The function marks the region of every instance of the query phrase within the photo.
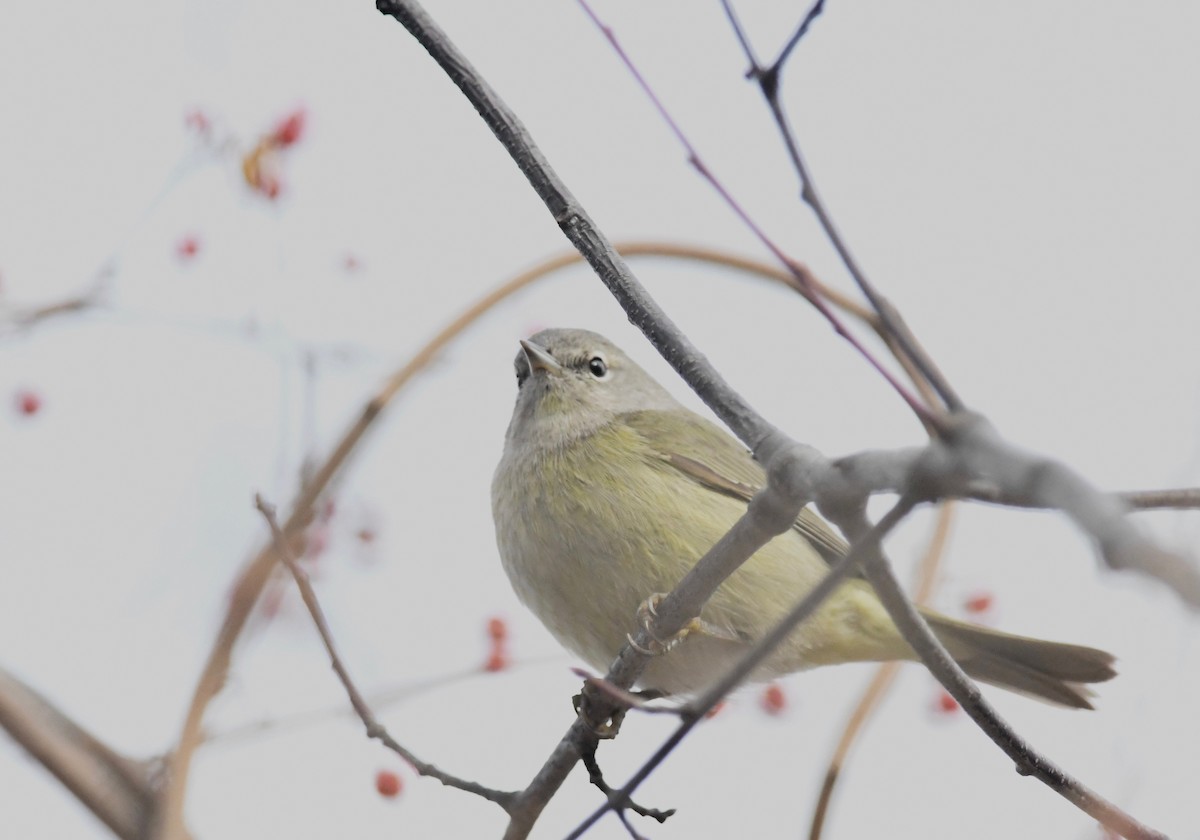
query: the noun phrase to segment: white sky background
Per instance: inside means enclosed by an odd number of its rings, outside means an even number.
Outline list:
[[[169,748],[223,611],[231,576],[265,536],[252,493],[287,503],[304,455],[325,452],[382,379],[476,295],[567,244],[540,202],[461,96],[402,28],[364,3],[127,2],[85,13],[61,4],[23,4],[0,15],[0,304],[45,303],[78,293],[114,254],[105,308],[0,340],[0,660],[119,750],[143,757]],[[1015,442],[1062,458],[1108,488],[1142,488],[1200,483],[1200,340],[1197,336],[1200,13],[1194,5],[833,3],[795,54],[784,81],[786,100],[822,192],[855,253],[967,398]],[[495,310],[390,408],[344,478],[317,587],[353,673],[366,690],[458,674],[483,660],[487,616],[508,616],[519,668],[450,684],[382,710],[391,731],[426,760],[496,787],[523,787],[570,723],[571,661],[514,599],[495,552],[487,491],[513,400],[515,339],[543,325],[583,325],[611,335],[686,398],[682,387],[588,271],[573,269]],[[1200,628],[1157,586],[1098,572],[1088,544],[1057,516],[973,508],[958,519],[938,606],[957,615],[968,592],[993,591],[1001,628],[1104,647],[1120,656],[1121,677],[1101,688],[1098,713],[1071,713],[989,690],[1000,711],[1053,759],[1160,830],[1199,838],[1192,809],[1200,765]],[[698,176],[607,45],[574,3],[432,3],[429,10],[524,120],[552,163],[609,237],[679,240],[766,256]],[[717,366],[770,420],[830,454],[921,442],[921,429],[875,374],[794,295],[720,271],[642,259],[635,271]],[[196,761],[187,817],[197,838],[498,836],[505,821],[497,808],[408,773],[403,797],[386,802],[373,791],[374,771],[401,765],[344,717],[203,750]],[[851,761],[827,829],[833,837],[1097,837],[1092,821],[1012,766],[966,719],[932,714],[933,680],[912,665]],[[809,212],[717,3],[597,3],[708,164],[778,242],[836,287],[849,283]],[[842,720],[871,669],[846,665],[789,679],[789,713],[768,719],[750,692],[694,734],[642,790],[642,801],[681,809],[665,827],[642,824],[651,837],[801,836]],[[253,630],[209,719],[212,731],[344,702],[311,627],[291,592],[282,616]],[[245,189],[235,157],[176,169],[194,147],[182,115],[199,106],[246,146],[297,103],[309,109],[309,130],[286,162],[286,193],[273,204]],[[15,837],[109,836],[47,775],[7,741],[0,743],[0,835]],[[613,781],[622,780],[670,731],[669,719],[633,717],[601,758]],[[740,4],[761,55],[773,55],[802,13],[800,4]],[[549,808],[534,835],[560,837],[600,801],[577,772]],[[1200,531],[1196,513],[1144,518],[1166,543],[1190,549]],[[889,546],[905,572],[928,536],[927,516],[907,525]],[[316,353],[315,438],[305,432],[304,353]],[[36,389],[45,407],[30,419],[9,408],[18,389]],[[188,233],[200,237],[201,253],[184,264],[174,247]],[[364,523],[380,533],[368,552],[352,536]],[[625,836],[611,816],[592,836]]]

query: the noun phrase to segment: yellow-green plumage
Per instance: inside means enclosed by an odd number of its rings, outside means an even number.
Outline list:
[[[501,558],[518,596],[562,643],[595,668],[605,670],[636,625],[637,608],[653,594],[668,592],[745,511],[746,501],[765,480],[762,469],[734,439],[713,424],[682,407],[617,348],[598,335],[581,330],[549,330],[538,334],[517,361],[521,387],[502,459],[493,482],[493,507]],[[793,530],[769,542],[715,592],[700,616],[712,632],[691,633],[680,644],[650,662],[640,684],[670,693],[693,692],[710,684],[826,574],[829,558],[843,554],[846,544],[814,513],[805,509]],[[1015,637],[927,613],[938,635],[967,671],[981,679],[1069,706],[1089,706],[1079,685],[1112,677],[1111,656],[1095,649]],[[754,674],[759,680],[818,665],[852,661],[913,658],[867,583],[851,579]],[[598,359],[605,369],[603,377],[588,368]]]

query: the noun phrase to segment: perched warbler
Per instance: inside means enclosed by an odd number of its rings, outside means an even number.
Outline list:
[[[749,499],[765,482],[764,470],[736,440],[709,421],[688,410],[618,348],[599,334],[577,329],[549,329],[523,341],[515,362],[518,393],[502,456],[491,487],[499,554],[516,593],[561,643],[597,670],[606,670],[637,625],[638,610],[652,595],[668,592],[745,511]],[[825,575],[829,562],[844,554],[848,546],[814,511],[805,508],[792,528],[760,549],[715,592],[682,640],[648,663],[639,685],[668,694],[697,692],[719,677]],[[960,666],[975,679],[1066,706],[1091,709],[1085,685],[1114,677],[1112,655],[1093,648],[1010,635],[923,610],[926,620]],[[915,659],[867,582],[857,578],[847,581],[764,662],[752,677],[761,681],[814,666],[847,662]]]

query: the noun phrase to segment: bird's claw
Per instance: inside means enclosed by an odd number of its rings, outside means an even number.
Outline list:
[[[650,640],[649,646],[644,646],[638,643],[631,634],[627,634],[627,640],[634,649],[647,656],[655,656],[664,654],[675,648],[691,634],[698,633],[713,635],[709,624],[698,617],[690,620],[676,633],[668,639],[663,639],[656,635],[653,628],[654,623],[658,616],[657,608],[667,596],[663,593],[653,593],[638,608],[637,615],[640,625]]]

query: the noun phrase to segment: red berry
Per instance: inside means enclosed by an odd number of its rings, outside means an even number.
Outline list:
[[[487,631],[489,636],[494,642],[499,643],[505,641],[508,636],[508,628],[505,620],[500,617],[491,617],[487,623]]]
[[[402,792],[403,786],[401,777],[393,771],[381,770],[376,773],[375,783],[376,789],[379,794],[386,798],[395,798]]]
[[[368,544],[373,543],[376,539],[376,532],[369,528],[363,527],[356,533],[356,537],[361,543]]]
[[[280,147],[288,147],[299,141],[304,132],[306,120],[306,111],[302,108],[297,108],[281,120],[276,126],[271,135],[273,142]]]
[[[348,253],[343,257],[342,266],[346,272],[355,272],[362,268],[362,264],[358,257],[353,254]]]
[[[939,692],[935,702],[935,709],[938,713],[947,715],[957,712],[960,707],[956,700],[944,689]]]
[[[787,698],[781,686],[776,683],[772,683],[765,687],[760,697],[760,705],[764,712],[773,716],[782,714],[787,705]]]
[[[970,614],[978,614],[986,612],[993,606],[994,596],[988,592],[978,592],[965,599],[964,604],[965,611]]]
[[[722,700],[712,707],[705,715],[705,719],[712,719],[722,712],[727,707],[727,701]]]
[[[263,173],[260,177],[256,187],[263,195],[272,200],[277,199],[282,190],[282,182],[275,174]]]
[[[19,413],[27,416],[31,416],[37,413],[42,407],[42,401],[40,396],[35,392],[28,390],[22,390],[17,393],[14,400],[16,409]]]
[[[495,673],[506,669],[510,663],[508,655],[502,644],[495,643],[484,665],[484,671]]]
[[[176,251],[177,255],[180,259],[185,261],[195,257],[200,249],[200,241],[198,237],[194,235],[187,235],[180,238],[176,245]]]
[[[185,114],[185,125],[190,129],[200,134],[208,134],[212,129],[211,121],[207,115],[200,109],[194,109]]]

